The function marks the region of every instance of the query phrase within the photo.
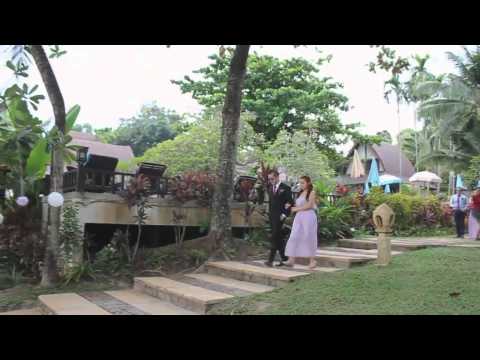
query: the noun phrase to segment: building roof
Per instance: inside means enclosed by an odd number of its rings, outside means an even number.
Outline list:
[[[378,155],[379,160],[382,161],[385,171],[385,173],[399,177],[406,182],[415,172],[414,167],[410,161],[400,149],[398,145],[384,144],[379,145],[373,145],[372,148]],[[400,172],[400,163],[399,159],[400,155],[402,159],[401,170]]]
[[[371,148],[377,156],[377,158],[381,163],[380,175],[387,174],[401,178],[403,182],[408,182],[408,180],[415,172],[414,167],[410,161],[400,149],[398,145],[394,145],[385,143],[378,145],[371,145]],[[358,178],[353,178],[346,174],[342,174],[336,178],[336,181],[345,184],[361,184],[365,182],[368,176],[368,175]],[[352,158],[353,156],[354,149],[361,145],[358,143],[352,147],[347,156]],[[402,161],[401,172],[400,169],[400,163],[399,159],[401,155]]]
[[[79,146],[88,147],[88,150],[91,154],[118,158],[118,160],[123,162],[127,162],[133,159],[134,155],[133,151],[131,147],[127,145],[115,145],[103,143],[94,135],[74,131],[70,131],[69,134],[72,138],[70,145],[74,145]]]

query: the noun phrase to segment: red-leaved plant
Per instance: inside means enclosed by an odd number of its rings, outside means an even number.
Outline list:
[[[142,231],[142,226],[145,224],[148,217],[146,210],[151,207],[148,203],[151,187],[149,178],[143,174],[139,174],[130,181],[125,191],[118,192],[120,196],[125,199],[129,208],[136,207],[136,213],[135,217],[138,228],[137,239],[133,251],[129,256],[129,261],[133,264],[135,260],[139,247]],[[128,227],[127,229],[127,240],[128,238]]]
[[[181,205],[189,201],[195,201],[201,206],[210,207],[212,202],[215,185],[215,175],[205,172],[187,172],[170,179],[169,180],[169,188],[174,200],[178,202],[180,206],[172,212],[173,217],[172,220],[175,225],[175,239],[178,252],[182,248],[186,230],[184,223],[186,216]]]

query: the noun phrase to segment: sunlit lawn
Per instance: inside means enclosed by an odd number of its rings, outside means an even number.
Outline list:
[[[391,265],[385,268],[378,267],[373,264],[340,272],[315,274],[267,294],[256,295],[252,297],[235,299],[213,310],[213,314],[394,314],[480,314],[480,249],[437,248],[406,253],[395,257]]]

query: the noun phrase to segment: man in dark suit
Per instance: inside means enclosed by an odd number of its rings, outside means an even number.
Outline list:
[[[269,185],[268,189],[269,199],[269,217],[271,229],[271,247],[269,259],[265,263],[266,266],[272,267],[277,251],[279,252],[281,260],[276,266],[283,266],[283,263],[289,259],[285,255],[285,241],[282,234],[282,228],[285,218],[289,216],[290,212],[290,209],[285,209],[285,205],[288,203],[294,206],[291,189],[288,185],[280,182],[278,171],[273,170],[268,174]]]

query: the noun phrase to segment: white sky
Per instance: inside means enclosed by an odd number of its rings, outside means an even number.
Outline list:
[[[172,84],[170,80],[177,80],[210,62],[208,56],[218,50],[216,45],[179,45],[168,48],[158,45],[143,46],[137,45],[104,46],[98,45],[68,45],[63,48],[69,52],[64,56],[51,61],[65,100],[67,109],[78,103],[81,107],[78,123],[90,122],[94,128],[115,127],[119,124],[119,119],[134,116],[143,105],[157,100],[158,105],[175,110],[181,113],[187,112],[192,113],[200,111],[201,107],[187,94],[182,94],[177,85]],[[341,116],[343,123],[359,122],[363,124],[363,132],[370,134],[383,130],[388,130],[394,138],[398,132],[398,124],[395,104],[387,104],[383,96],[383,83],[388,77],[380,73],[372,74],[365,65],[374,60],[377,50],[365,45],[321,45],[297,48],[287,45],[267,46],[254,46],[253,50],[282,58],[298,56],[313,60],[319,59],[315,47],[322,51],[324,55],[333,54],[331,62],[321,67],[320,76],[331,76],[333,80],[344,83],[344,93],[353,109]],[[462,53],[459,45],[402,45],[391,47],[397,50],[397,54],[404,56],[430,54],[429,70],[435,73],[454,72],[454,66],[447,58],[445,52]],[[414,126],[413,108],[401,107],[401,129]],[[54,119],[49,101],[43,101],[39,109],[38,116],[43,120]],[[11,71],[0,65],[0,89],[12,82]],[[40,76],[33,68],[28,82],[32,84],[41,84]],[[5,57],[2,53],[1,63],[5,63]],[[44,87],[40,86],[42,93],[46,94]]]

